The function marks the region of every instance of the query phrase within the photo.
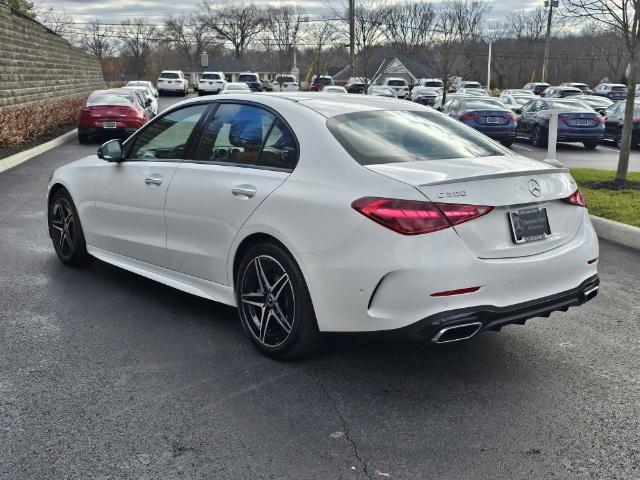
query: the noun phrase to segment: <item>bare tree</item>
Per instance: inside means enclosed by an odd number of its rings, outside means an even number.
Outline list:
[[[328,48],[334,46],[339,40],[341,33],[332,22],[328,21],[327,17],[323,17],[322,21],[309,24],[306,33],[312,48],[312,58],[311,62],[313,70],[317,75],[321,75],[326,72],[325,63]]]
[[[55,9],[41,5],[37,5],[35,8],[35,18],[50,30],[64,38],[72,44],[76,46],[79,42],[79,35],[74,26],[74,21],[70,14],[63,10]]]
[[[288,71],[292,68],[293,62],[293,53],[297,45],[300,32],[301,24],[305,21],[304,12],[301,8],[283,4],[276,7],[271,7],[267,9],[267,25],[266,29],[271,37],[272,42],[279,54],[277,57],[278,61],[278,68],[280,72]]]
[[[138,78],[142,77],[146,72],[148,65],[151,44],[157,33],[157,26],[149,24],[144,18],[135,18],[121,22],[120,30],[125,52],[130,55],[133,61],[133,65]]]
[[[182,53],[187,60],[189,65],[194,65],[199,63],[200,55],[210,46],[216,44],[217,32],[211,26],[208,17],[204,15],[194,13],[190,13],[176,17],[170,17],[164,21],[164,35],[172,46]]]
[[[371,76],[377,72],[372,71],[370,63],[373,54],[385,37],[385,32],[387,4],[383,2],[376,2],[372,0],[365,0],[364,2],[357,4],[354,12],[355,22],[355,46],[356,54],[362,65],[356,65],[356,69],[364,81],[364,93],[368,91],[369,82],[374,80]]]
[[[506,16],[506,21],[504,25],[504,29],[509,37],[520,40],[522,39],[539,40],[543,38],[545,32],[547,20],[547,16],[544,8],[541,6],[531,10],[525,10],[513,12],[509,12]]]
[[[475,65],[477,57],[475,50],[475,45],[479,40],[483,32],[485,16],[488,11],[488,7],[484,0],[453,0],[446,8],[453,17],[454,27],[457,31],[457,35],[462,46],[465,70],[465,76],[471,76],[475,70]]]
[[[455,8],[453,3],[449,2],[442,5],[437,15],[436,22],[437,42],[435,46],[436,60],[443,83],[443,97],[442,104],[446,103],[446,95],[451,85],[451,80],[454,66],[458,58],[458,46],[460,42],[460,31],[458,27],[455,15]]]
[[[82,46],[87,52],[96,57],[102,62],[103,58],[112,54],[115,48],[114,30],[112,26],[104,25],[98,20],[94,18],[87,26],[84,33],[84,37],[81,42]]]
[[[433,25],[435,21],[436,14],[432,3],[418,2],[412,3],[406,2],[390,5],[386,10],[386,25],[388,41],[393,48],[401,52],[415,52],[425,47],[432,33]]]
[[[619,183],[623,183],[627,178],[632,137],[633,120],[638,62],[640,55],[640,0],[565,0],[565,6],[567,13],[602,26],[608,30],[618,33],[623,40],[629,57],[627,80],[628,93],[626,101],[622,139],[622,143],[615,180]]]
[[[266,20],[264,11],[251,4],[246,6],[242,3],[234,4],[222,4],[222,6],[205,1],[202,3],[207,16],[208,25],[215,30],[219,39],[225,40],[232,44],[235,58],[241,58],[245,52],[246,48],[254,39],[257,35],[265,29],[266,25]]]

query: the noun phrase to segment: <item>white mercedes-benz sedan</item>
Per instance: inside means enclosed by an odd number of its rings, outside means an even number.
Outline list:
[[[598,294],[598,243],[581,193],[568,171],[519,156],[467,126],[423,105],[378,97],[285,93],[277,94],[234,94],[185,100],[157,116],[123,143],[116,139],[102,145],[97,154],[63,166],[53,173],[48,188],[48,227],[58,258],[67,265],[80,266],[96,258],[201,297],[238,307],[241,322],[251,340],[264,353],[277,358],[294,358],[313,350],[324,332],[405,331],[436,343],[458,341],[491,330],[583,304]]]

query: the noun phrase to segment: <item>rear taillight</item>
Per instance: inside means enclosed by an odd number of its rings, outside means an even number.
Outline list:
[[[405,235],[415,235],[434,232],[448,228],[482,216],[490,212],[494,207],[459,204],[436,203],[423,201],[392,199],[375,197],[364,197],[353,202],[352,206],[355,210],[374,221],[398,233]]]
[[[558,117],[558,121],[566,122],[566,121],[570,119],[569,115],[565,114],[559,114]]]
[[[600,124],[604,124],[605,122],[604,118],[603,116],[598,114],[598,115],[595,116],[595,119],[596,123]]]
[[[476,119],[480,118],[480,115],[475,113],[465,112],[460,118],[462,121],[467,120]]]
[[[569,196],[563,200],[571,204],[583,207],[587,207],[585,198],[584,197],[578,188],[571,196]]]
[[[506,118],[510,121],[516,121],[517,119],[517,115],[516,117],[515,113],[511,112],[506,115]]]

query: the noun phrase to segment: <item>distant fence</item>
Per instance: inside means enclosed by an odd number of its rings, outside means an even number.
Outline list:
[[[97,59],[72,46],[65,40],[33,19],[13,10],[0,1],[0,147],[21,143],[47,130],[75,119],[88,93],[105,86],[101,66]]]

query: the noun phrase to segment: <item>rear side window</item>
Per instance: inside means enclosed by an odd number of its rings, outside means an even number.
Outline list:
[[[255,166],[275,169],[292,170],[295,164],[297,150],[295,141],[289,129],[272,113],[264,109],[252,105],[228,103],[222,103],[205,123],[200,143],[196,152],[196,159],[201,161],[219,163],[240,166]]]
[[[484,157],[496,155],[505,155],[507,151],[470,127],[466,127],[457,120],[435,113],[419,111],[373,111],[340,115],[330,118],[327,122],[328,129],[354,159],[362,165],[445,159]]]

